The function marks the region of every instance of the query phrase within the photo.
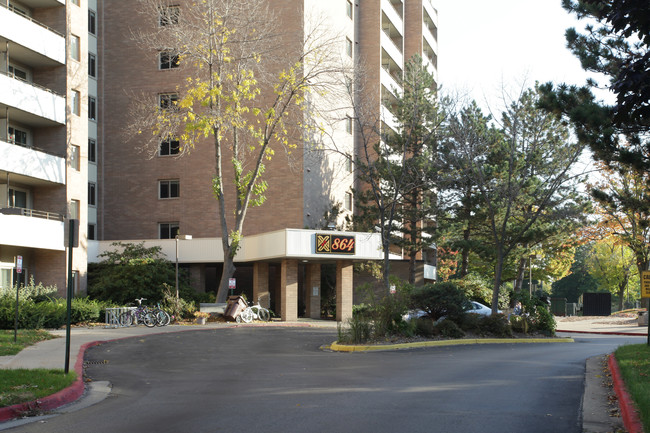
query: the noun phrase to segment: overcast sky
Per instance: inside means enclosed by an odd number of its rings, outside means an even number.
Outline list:
[[[582,69],[579,62],[566,47],[565,30],[572,26],[580,30],[584,28],[584,24],[565,12],[559,0],[432,0],[438,12],[438,35],[439,51],[438,60],[439,82],[447,91],[456,90],[467,94],[484,108],[488,105],[500,109],[502,105],[500,99],[502,84],[516,96],[523,82],[531,88],[537,80],[542,83],[549,81],[583,85],[588,75]]]

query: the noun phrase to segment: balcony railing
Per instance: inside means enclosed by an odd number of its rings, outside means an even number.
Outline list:
[[[31,217],[59,221],[64,221],[64,216],[60,214],[52,212],[31,209],[15,207],[9,207],[0,209],[0,214],[9,215],[15,215]]]
[[[16,75],[7,71],[0,71],[0,74],[5,75],[16,80],[34,87],[44,91],[48,92],[57,96],[63,97],[65,96],[50,89],[34,83],[34,82],[26,80],[22,78],[15,76]]]
[[[35,20],[31,17],[14,8],[13,5],[8,5],[1,3],[0,2],[0,7],[7,9],[24,18],[62,37],[64,37],[64,35],[52,28],[36,20]]]

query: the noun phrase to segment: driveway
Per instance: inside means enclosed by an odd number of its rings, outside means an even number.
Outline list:
[[[576,343],[508,344],[441,347],[394,352],[342,353],[324,351],[318,348],[336,339],[332,329],[261,328],[237,328],[148,336],[108,343],[89,349],[86,356],[88,378],[98,381],[110,381],[114,387],[107,400],[88,408],[12,429],[17,432],[79,433],[124,432],[379,432],[581,432],[581,400],[584,387],[585,359],[607,352],[626,341],[640,343],[646,340],[642,337],[585,336],[576,338]]]

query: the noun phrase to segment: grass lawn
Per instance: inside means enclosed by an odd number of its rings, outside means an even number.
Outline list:
[[[13,355],[18,353],[26,347],[41,341],[56,338],[45,330],[18,330],[17,337],[17,342],[14,342],[14,330],[0,330],[0,356]]]
[[[618,363],[627,389],[638,407],[641,420],[644,426],[644,430],[650,432],[650,346],[642,343],[637,345],[627,345],[619,347],[615,352],[615,356]]]
[[[8,369],[6,370],[0,370],[0,407],[10,406],[15,404],[27,402],[42,398],[53,394],[71,385],[76,378],[76,374],[73,371],[66,375],[60,370],[34,369]]]
[[[55,393],[71,385],[77,376],[74,372],[64,375],[63,370],[29,369],[0,369],[0,407],[3,407],[35,400]],[[19,330],[17,336],[17,342],[14,342],[14,330],[0,330],[0,356],[15,355],[26,347],[41,341],[55,338],[45,330]]]

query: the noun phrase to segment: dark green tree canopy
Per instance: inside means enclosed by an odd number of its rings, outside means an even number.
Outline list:
[[[546,109],[566,115],[576,128],[579,139],[584,143],[590,145],[597,158],[606,162],[615,160],[638,169],[646,169],[650,167],[649,145],[646,135],[650,128],[650,53],[648,49],[650,42],[650,3],[646,0],[563,0],[563,8],[588,22],[582,34],[573,28],[566,31],[567,46],[580,60],[585,70],[602,74],[610,80],[606,87],[617,97],[614,105],[608,105],[596,100],[592,90],[599,86],[591,80],[583,87],[547,84],[542,87],[545,97],[539,104]]]

